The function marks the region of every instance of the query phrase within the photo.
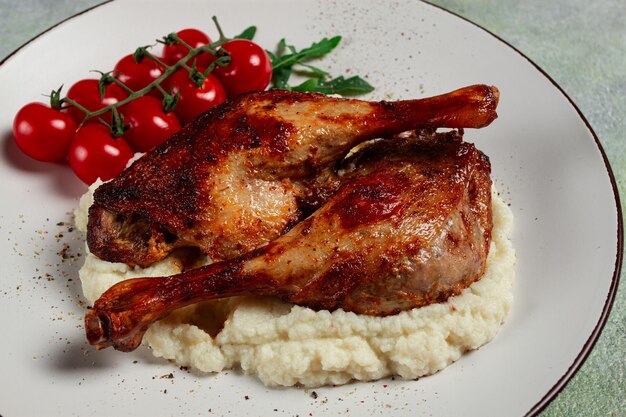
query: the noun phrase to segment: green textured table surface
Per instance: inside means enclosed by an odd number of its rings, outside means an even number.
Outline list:
[[[626,211],[624,207],[626,184],[626,25],[626,2],[622,0],[556,0],[547,2],[539,0],[522,1],[514,0],[434,0],[433,3],[462,16],[491,31],[522,52],[554,79],[578,106],[598,136],[613,169],[622,199],[622,211]],[[544,411],[541,416],[626,416],[626,291],[623,274],[611,315],[597,343],[584,365],[566,387]],[[64,19],[101,2],[100,0],[0,0],[0,60],[34,36]]]

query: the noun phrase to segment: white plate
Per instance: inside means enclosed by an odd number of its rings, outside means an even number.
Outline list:
[[[62,23],[19,50],[0,66],[0,133],[2,137],[0,247],[5,259],[0,286],[2,342],[0,346],[1,375],[0,406],[1,415],[314,415],[412,415],[515,416],[538,413],[583,363],[608,315],[617,284],[624,238],[613,176],[598,141],[581,114],[554,83],[522,55],[486,31],[450,13],[425,3],[365,1],[358,2],[222,1],[141,1],[119,0],[98,7]],[[514,240],[518,255],[514,311],[494,341],[435,375],[415,381],[388,380],[315,390],[317,398],[304,389],[267,389],[254,378],[232,371],[216,375],[195,375],[152,357],[145,349],[127,355],[109,349],[97,353],[85,343],[82,325],[83,308],[77,276],[83,245],[81,237],[62,222],[68,222],[83,187],[65,167],[39,164],[20,155],[10,137],[12,117],[20,106],[59,86],[89,76],[89,69],[111,69],[118,58],[168,32],[195,26],[213,32],[210,16],[217,15],[227,33],[234,34],[254,23],[259,29],[257,40],[269,49],[282,37],[301,47],[324,36],[344,35],[340,49],[325,63],[338,74],[348,71],[365,75],[378,89],[369,97],[379,99],[420,97],[475,83],[489,83],[501,88],[500,118],[485,130],[466,132],[466,139],[474,141],[491,157],[494,178],[517,218]],[[172,372],[173,378],[160,378]]]

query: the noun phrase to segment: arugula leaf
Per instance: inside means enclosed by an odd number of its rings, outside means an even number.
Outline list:
[[[288,84],[288,81],[292,72],[290,68],[282,68],[284,69],[274,70],[273,72],[272,79],[274,87],[280,89],[291,89]]]
[[[247,28],[242,32],[242,33],[236,36],[235,35],[235,39],[242,39],[251,40],[254,38],[257,29],[256,26],[251,26]]]
[[[300,70],[295,72],[302,73],[300,74],[305,75],[305,73],[309,74],[313,77],[320,78],[325,77],[329,77],[330,75],[329,73],[316,67],[309,64],[300,64],[304,69],[305,67],[307,71]]]
[[[330,38],[324,38],[299,51],[292,45],[288,44],[284,38],[279,41],[275,54],[267,50],[273,65],[272,83],[274,88],[305,92],[316,92],[328,94],[357,95],[373,91],[374,87],[358,76],[346,78],[342,76],[331,78],[328,72],[310,64],[307,61],[323,57],[337,47],[341,39],[340,35]],[[296,86],[289,86],[289,80],[292,74],[308,77],[307,80]]]
[[[327,94],[356,95],[368,93],[374,90],[374,87],[372,86],[359,76],[354,76],[347,78],[340,76],[330,80],[318,79],[310,79],[290,89],[295,91],[306,92],[315,92]]]
[[[331,51],[337,46],[341,39],[341,36],[336,36],[330,39],[324,38],[318,42],[314,43],[309,47],[298,52],[292,45],[287,45],[283,38],[279,43],[279,51],[287,49],[292,53],[278,55],[272,63],[274,69],[280,69],[284,67],[291,67],[294,65],[299,64],[306,60],[320,58]]]

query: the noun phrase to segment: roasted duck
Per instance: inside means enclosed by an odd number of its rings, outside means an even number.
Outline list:
[[[273,295],[285,300],[318,309],[342,309],[368,315],[386,315],[444,300],[459,292],[483,274],[491,237],[490,168],[489,159],[472,145],[461,140],[461,132],[407,134],[368,143],[341,163],[336,178],[336,189],[315,212],[269,244],[238,257],[168,277],[131,279],[120,283],[106,291],[87,314],[85,321],[88,340],[99,348],[110,346],[123,351],[136,349],[149,325],[177,308],[210,299],[239,295]],[[307,137],[287,138],[289,159],[278,158],[273,146],[254,148],[269,156],[267,162],[242,145],[249,163],[239,167],[254,177],[263,166],[262,177],[280,184],[287,171],[300,179],[306,171],[313,172],[338,153],[331,138],[322,135],[321,143],[305,141]],[[348,125],[359,134],[348,135],[346,126],[338,140],[342,143],[357,143],[362,138],[392,133],[416,124],[469,124],[467,119],[428,116],[428,123],[401,111],[396,121],[389,116],[376,116],[370,125],[354,115]],[[420,112],[429,111],[410,101],[400,106],[391,104],[363,105],[366,113],[386,112],[385,108],[418,107]],[[358,104],[315,97],[317,101],[304,107],[321,105],[327,115],[334,112],[326,104],[354,106]],[[276,106],[287,100],[291,105],[283,110],[295,117],[301,106],[293,103],[291,94],[278,94]],[[166,150],[190,137],[183,135],[154,154],[152,162],[167,155]],[[114,186],[123,184],[140,174],[135,168]],[[448,99],[447,112],[468,106],[464,103],[453,105],[454,99]],[[274,235],[268,234],[253,243],[248,242],[243,247],[252,247]],[[491,115],[472,125],[483,125],[494,119]],[[195,132],[204,123],[201,119],[189,129]],[[183,209],[184,203],[168,200],[171,204],[178,204],[173,210]],[[294,159],[303,162],[303,168],[290,164]],[[381,120],[386,120],[395,127],[381,127]],[[338,116],[325,116],[335,126]],[[341,106],[334,114],[345,112]],[[268,104],[270,112],[277,107]],[[278,228],[271,233],[281,234]]]
[[[165,143],[136,162],[119,177],[99,187],[95,194],[95,204],[90,208],[87,240],[90,251],[104,260],[146,266],[163,258],[174,249],[181,247],[195,247],[215,261],[237,258],[276,239],[323,204],[341,185],[334,167],[355,145],[377,137],[387,137],[418,128],[481,128],[496,118],[497,88],[477,85],[426,99],[391,102],[371,102],[276,90],[246,95],[217,107],[204,114]]]

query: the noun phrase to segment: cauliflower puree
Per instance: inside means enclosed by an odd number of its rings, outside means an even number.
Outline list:
[[[463,353],[477,348],[493,339],[509,311],[512,303],[512,282],[514,278],[515,252],[509,240],[513,222],[512,212],[493,190],[493,236],[484,277],[445,303],[435,304],[386,317],[363,316],[343,311],[317,311],[283,302],[272,297],[236,297],[206,302],[180,309],[150,327],[142,342],[151,348],[155,356],[173,360],[181,366],[189,366],[204,372],[215,372],[238,367],[246,373],[255,374],[268,386],[289,386],[298,384],[307,387],[346,383],[352,380],[373,380],[393,375],[411,379],[437,372],[460,358]],[[105,262],[89,253],[79,273],[85,297],[92,303],[108,288],[117,282],[133,277],[172,275],[181,271],[182,263],[173,255],[145,269],[131,268],[124,264]],[[76,224],[85,233],[88,207],[92,204],[92,191],[100,184],[94,184],[82,198],[76,214]]]

